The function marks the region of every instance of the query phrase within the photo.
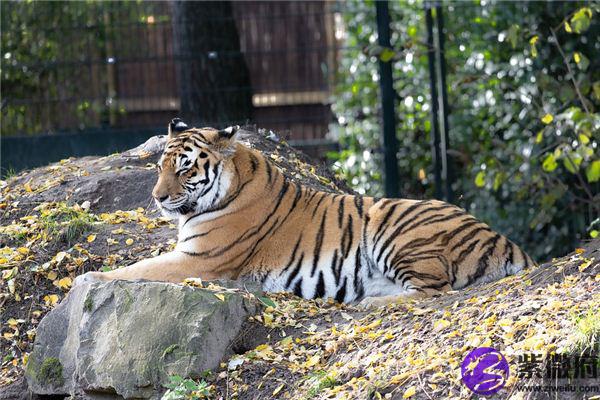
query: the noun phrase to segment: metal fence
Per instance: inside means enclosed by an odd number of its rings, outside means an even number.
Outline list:
[[[2,2],[2,116],[1,133],[3,138],[43,134],[61,135],[63,140],[79,141],[86,136],[64,136],[68,133],[103,133],[117,139],[131,132],[145,132],[149,135],[164,130],[165,121],[182,114],[194,124],[217,127],[237,123],[252,123],[281,132],[297,145],[321,148],[331,146],[326,136],[332,117],[330,106],[338,58],[343,50],[336,33],[340,4],[332,2],[247,2]],[[4,142],[3,164],[11,157]]]

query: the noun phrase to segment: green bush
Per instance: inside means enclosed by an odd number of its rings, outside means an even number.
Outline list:
[[[457,203],[519,243],[539,260],[568,252],[581,240],[597,234],[600,211],[600,159],[598,155],[600,116],[597,111],[600,100],[598,3],[574,2],[476,2],[443,2],[445,27],[451,157],[455,178],[453,185]],[[333,108],[338,120],[337,135],[342,146],[341,153],[330,154],[338,171],[361,193],[383,195],[382,190],[378,85],[378,58],[392,59],[395,76],[397,135],[401,147],[398,154],[402,197],[432,197],[434,193],[430,138],[430,96],[423,2],[390,2],[392,21],[392,49],[382,49],[375,44],[377,36],[373,3],[344,3],[344,46]]]

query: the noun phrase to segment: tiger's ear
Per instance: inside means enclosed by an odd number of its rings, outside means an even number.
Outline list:
[[[226,140],[230,140],[234,139],[237,133],[240,129],[240,125],[234,125],[218,131],[219,138],[222,139]]]
[[[173,119],[172,119],[168,126],[168,138],[171,139],[177,136],[178,133],[183,132],[189,129],[188,125],[179,118],[175,118]]]
[[[218,139],[216,144],[220,152],[226,155],[232,155],[235,151],[235,143],[236,143],[240,133],[240,126],[234,125],[218,131],[217,134]]]

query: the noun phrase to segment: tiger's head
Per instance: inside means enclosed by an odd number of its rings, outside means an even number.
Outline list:
[[[204,212],[215,206],[226,193],[229,183],[224,170],[226,162],[235,152],[235,148],[239,127],[235,126],[220,130],[212,128],[190,128],[180,119],[176,118],[172,120],[168,127],[168,138],[162,155],[157,164],[158,180],[153,189],[152,194],[158,207],[166,217],[173,218],[192,213]]]

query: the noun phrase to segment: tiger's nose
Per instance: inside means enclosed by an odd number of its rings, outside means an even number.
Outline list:
[[[152,195],[157,201],[161,202],[165,201],[169,197],[168,193],[163,192],[155,189],[152,193]]]

